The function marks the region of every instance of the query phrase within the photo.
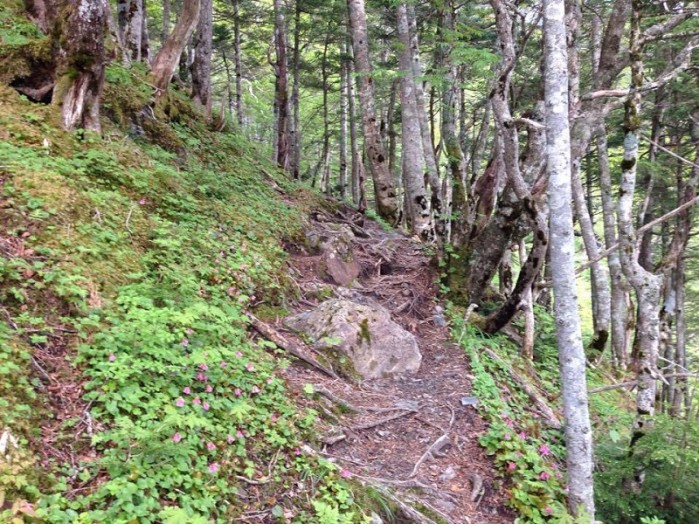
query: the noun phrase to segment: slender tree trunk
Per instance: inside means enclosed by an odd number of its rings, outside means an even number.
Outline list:
[[[339,175],[338,175],[340,194],[340,199],[345,200],[347,196],[347,144],[348,124],[347,120],[348,104],[347,98],[348,84],[348,76],[346,54],[343,53],[344,43],[341,47],[340,76],[340,132]]]
[[[636,414],[631,442],[632,451],[635,444],[646,432],[652,423],[655,407],[659,331],[659,304],[662,278],[644,269],[639,262],[639,251],[632,218],[636,179],[639,142],[638,137],[640,124],[641,94],[638,89],[643,83],[643,68],[640,43],[641,7],[639,0],[633,0],[629,51],[631,58],[631,91],[625,103],[624,136],[624,150],[617,212],[621,262],[623,270],[637,297],[637,322],[632,365],[636,373],[637,386],[636,403]],[[633,489],[637,489],[642,482],[642,472],[638,472],[633,480],[627,479]]]
[[[229,117],[233,122],[233,114],[234,98],[232,90],[233,78],[231,72],[230,66],[225,47],[221,47],[221,54],[224,65],[224,69],[226,73],[226,85],[228,104],[227,103]],[[225,116],[222,109],[222,121],[224,120]],[[222,102],[222,106],[225,106],[224,102]]]
[[[211,70],[213,27],[213,0],[201,0],[201,9],[197,29],[194,34],[193,42],[194,50],[194,59],[191,67],[192,85],[192,97],[195,103],[204,108],[207,119],[211,118],[212,99],[211,84]]]
[[[187,45],[188,41],[196,27],[199,18],[200,10],[200,0],[184,0],[182,10],[179,15],[174,29],[153,61],[151,72],[157,92],[157,96],[162,96],[167,90],[169,84],[179,64],[180,58]]]
[[[74,2],[66,2],[66,8],[62,13],[63,18],[57,22],[60,26],[60,52],[52,103],[61,107],[61,120],[64,128],[70,130],[80,128],[100,132],[101,126],[99,117],[104,80],[105,56],[104,38],[107,26],[107,3],[101,0],[78,0]]]
[[[610,305],[613,360],[619,368],[624,369],[628,366],[628,357],[627,326],[629,319],[627,304],[628,287],[622,269],[618,250],[612,250],[607,257],[607,262],[611,279],[611,292]],[[597,145],[605,240],[605,247],[609,248],[617,242],[614,202],[612,194],[613,189],[607,150],[607,141],[603,127],[597,131]]]
[[[275,86],[275,104],[277,108],[276,131],[276,164],[283,170],[288,170],[290,164],[289,119],[288,79],[287,46],[286,29],[284,13],[284,4],[282,0],[274,0],[274,9],[275,21],[274,38],[276,55],[275,70],[276,79]]]
[[[292,65],[292,87],[291,102],[293,113],[290,128],[290,135],[292,151],[290,169],[293,179],[298,180],[300,176],[301,152],[300,117],[300,36],[301,14],[301,0],[296,0],[295,4]]]
[[[546,120],[548,191],[550,210],[551,259],[557,336],[565,425],[569,502],[570,511],[576,516],[585,510],[590,521],[594,521],[592,433],[589,418],[586,379],[586,362],[582,339],[576,294],[574,260],[575,251],[571,203],[571,156],[568,114],[568,74],[566,44],[565,10],[563,0],[544,0],[545,78]]]
[[[388,170],[386,152],[380,136],[376,114],[371,64],[370,65],[366,17],[363,0],[348,0],[350,28],[354,50],[354,57],[359,87],[359,97],[361,102],[362,118],[367,156],[373,179],[378,213],[383,218],[394,224],[398,222],[400,217],[400,212],[391,175]]]
[[[416,106],[420,129],[422,152],[425,163],[427,179],[430,189],[430,203],[433,216],[433,222],[436,234],[440,237],[444,237],[444,220],[442,216],[444,212],[441,194],[441,185],[435,152],[432,144],[431,131],[426,106],[422,77],[422,67],[420,61],[420,54],[415,9],[412,4],[407,4],[407,13],[410,35],[409,47],[412,69],[412,77],[416,102]]]
[[[242,93],[242,57],[241,42],[240,19],[240,0],[233,0],[234,18],[233,17],[234,37],[234,55],[235,77],[236,93],[235,104],[238,124],[242,129],[244,122],[244,117]]]
[[[359,176],[361,157],[359,151],[359,146],[357,134],[357,122],[355,106],[355,96],[353,72],[353,61],[349,58],[346,64],[347,70],[347,76],[348,114],[350,137],[351,178],[351,186],[352,200],[355,205],[359,206],[360,202],[360,176]],[[346,48],[349,55],[353,52],[349,43]]]
[[[411,37],[409,27],[407,9],[406,4],[400,4],[396,7],[398,35],[402,45],[402,50],[400,54],[401,84],[402,164],[403,178],[405,187],[406,211],[407,224],[410,232],[424,239],[431,237],[430,207],[426,192],[422,170],[423,162],[420,121],[418,114],[417,102],[412,65]]]
[[[387,118],[388,152],[388,157],[389,171],[395,182],[396,194],[399,201],[403,198],[403,194],[402,175],[401,170],[397,169],[396,164],[397,134],[395,130],[396,98],[396,94],[399,88],[400,83],[400,79],[395,79],[391,84],[389,95]]]
[[[322,95],[323,117],[323,140],[322,159],[323,163],[321,185],[328,196],[332,195],[332,190],[330,178],[330,139],[329,118],[328,95],[329,88],[328,83],[328,63],[327,58],[330,36],[330,24],[328,24],[323,48],[321,63],[321,83]]]
[[[536,321],[533,308],[533,296],[532,287],[530,286],[523,292],[523,302],[521,306],[524,316],[525,324],[522,345],[522,356],[528,360],[533,360],[533,354],[535,338],[535,326]],[[519,243],[519,259],[522,261],[527,260],[526,245],[523,239]]]

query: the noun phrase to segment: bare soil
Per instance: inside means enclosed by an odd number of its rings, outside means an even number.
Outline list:
[[[421,368],[415,376],[365,381],[360,384],[327,376],[319,370],[300,362],[293,364],[288,371],[289,384],[300,402],[321,410],[321,454],[337,463],[343,474],[391,495],[394,506],[406,505],[396,514],[399,522],[498,523],[514,522],[514,514],[505,505],[502,483],[477,440],[487,426],[473,405],[468,405],[471,394],[470,371],[464,351],[450,341],[449,330],[438,313],[438,269],[422,243],[394,231],[386,231],[349,208],[342,207],[334,212],[316,212],[309,221],[309,237],[336,235],[338,224],[351,228],[355,235],[352,240],[354,255],[360,262],[362,270],[358,285],[351,290],[334,286],[321,278],[318,270],[320,255],[312,249],[296,245],[291,250],[291,275],[299,286],[300,298],[292,307],[294,313],[311,309],[330,295],[377,301],[392,312],[392,319],[415,335],[423,356]],[[312,384],[316,394],[311,397],[303,391],[306,384]],[[426,520],[411,513],[414,508],[422,510]],[[303,343],[292,334],[284,332],[284,337]],[[283,332],[282,321],[278,319],[274,327]],[[304,346],[309,355],[314,355],[311,349]]]

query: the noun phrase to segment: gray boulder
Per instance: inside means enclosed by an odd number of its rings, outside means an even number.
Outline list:
[[[336,370],[354,378],[372,379],[418,372],[422,358],[415,337],[391,320],[389,311],[380,306],[363,304],[341,299],[332,299],[323,303],[313,310],[289,317],[285,321],[287,327],[307,337],[315,349],[331,360]]]

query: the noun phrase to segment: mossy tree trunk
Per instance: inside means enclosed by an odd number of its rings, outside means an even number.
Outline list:
[[[166,93],[170,82],[179,64],[180,58],[198,22],[201,4],[200,0],[184,0],[183,5],[174,29],[155,58],[152,65],[152,77],[157,91],[156,96],[160,97]]]
[[[192,100],[204,109],[207,119],[211,118],[212,101],[211,82],[211,77],[213,25],[213,0],[201,0],[200,16],[194,36],[193,40],[194,50],[194,59],[191,66],[192,86]]]
[[[58,21],[62,45],[59,55],[55,87],[52,102],[61,107],[61,121],[64,128],[70,130],[80,128],[100,132],[100,107],[104,81],[105,53],[104,39],[107,26],[107,4],[105,0],[79,0],[75,2],[63,2],[58,12]]]

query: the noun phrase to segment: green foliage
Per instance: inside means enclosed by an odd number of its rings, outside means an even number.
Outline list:
[[[598,510],[601,519],[608,522],[699,522],[699,429],[694,421],[673,419],[660,414],[645,435],[634,444],[633,454],[629,455],[629,438],[627,433],[623,439],[610,433],[608,437],[599,439],[596,448],[599,472],[595,477]],[[634,491],[624,485],[640,471],[645,472],[640,492]]]
[[[316,514],[334,515],[346,522],[362,519],[362,512],[336,466],[319,460],[302,449],[312,434],[315,413],[298,411],[283,386],[284,360],[274,353],[270,344],[248,340],[246,310],[261,301],[275,308],[288,290],[281,239],[299,234],[302,210],[279,200],[268,179],[290,191],[294,187],[258,159],[264,156],[239,136],[210,133],[202,123],[162,125],[187,151],[187,160],[157,145],[135,143],[115,129],[107,140],[58,131],[32,116],[35,107],[0,89],[0,95],[11,103],[1,119],[9,124],[10,140],[0,143],[3,160],[2,233],[18,248],[9,257],[0,257],[0,298],[14,329],[0,325],[0,400],[3,425],[10,425],[22,445],[10,469],[0,469],[0,488],[5,499],[25,504],[1,515],[14,518],[23,509],[36,510],[45,522],[229,522],[246,509],[239,494],[250,482],[258,486],[261,504],[269,502],[286,518],[313,522]],[[59,438],[72,441],[78,460],[39,477],[33,454],[32,431],[37,432],[37,380],[29,378],[33,347],[54,347],[57,325],[70,334],[60,357],[74,361],[76,387],[84,387],[91,434],[75,440],[75,427],[85,422],[74,417],[58,428]],[[131,96],[143,96],[141,84],[129,85],[132,72],[113,65],[107,75],[106,103],[116,107]]]
[[[500,384],[510,384],[507,374],[498,362],[489,359],[479,351],[484,345],[501,354],[506,353],[508,361],[515,361],[516,357],[508,354],[510,343],[500,338],[486,338],[473,325],[465,325],[462,318],[453,315],[452,322],[455,336],[470,357],[473,376],[473,391],[479,400],[479,410],[489,425],[479,442],[493,458],[496,467],[502,474],[509,493],[509,503],[520,515],[518,522],[529,523],[560,522],[567,518],[562,466],[564,455],[560,432],[547,429],[525,409],[530,402],[523,394],[508,387],[508,398],[502,393]]]

